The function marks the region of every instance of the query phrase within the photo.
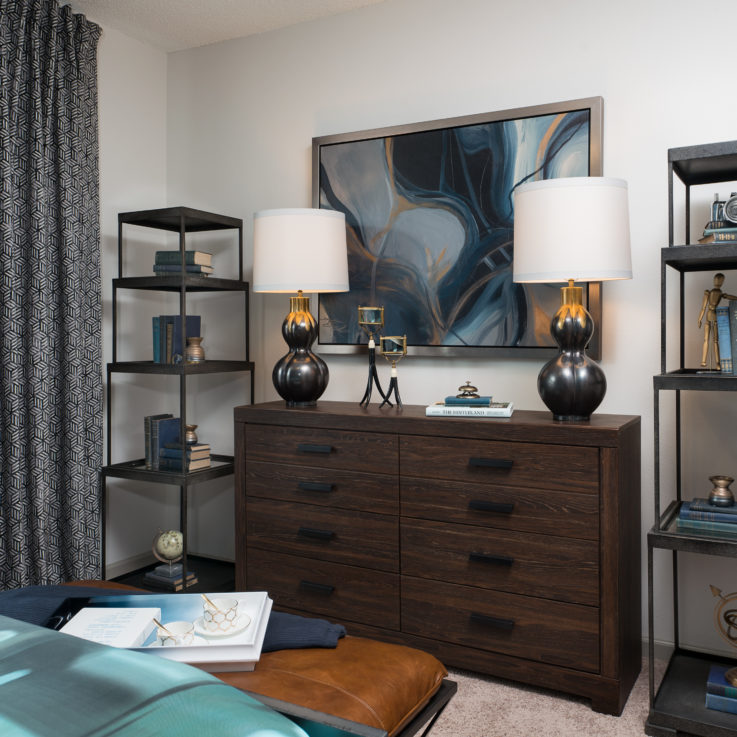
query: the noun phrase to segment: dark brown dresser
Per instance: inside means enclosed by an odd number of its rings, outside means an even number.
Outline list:
[[[349,633],[404,643],[433,653],[448,665],[590,697],[593,709],[619,715],[641,666],[640,473],[640,417],[596,414],[586,423],[556,423],[549,412],[516,411],[510,419],[428,418],[422,405],[391,408],[325,401],[309,409],[287,409],[282,401],[235,408],[236,582],[238,590],[268,590],[278,609],[344,622]]]

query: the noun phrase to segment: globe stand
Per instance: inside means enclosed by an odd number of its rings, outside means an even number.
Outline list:
[[[186,582],[183,565],[179,561],[183,560],[183,541],[181,532],[173,530],[165,532],[159,530],[154,537],[152,544],[152,550],[154,557],[162,563],[144,574],[144,581],[154,587],[177,591],[195,584],[199,581],[193,571],[186,571]]]

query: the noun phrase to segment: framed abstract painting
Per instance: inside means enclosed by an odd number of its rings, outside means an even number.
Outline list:
[[[405,335],[412,355],[543,357],[557,352],[550,334],[550,320],[560,304],[560,285],[525,285],[512,281],[514,208],[513,195],[516,186],[531,180],[568,176],[601,176],[603,98],[597,97],[313,139],[313,206],[345,212],[347,229],[350,292],[319,295],[319,350],[324,353],[351,353],[367,342],[358,320],[358,305],[372,305],[384,307],[384,333]],[[601,284],[591,282],[587,289],[587,307],[597,325],[588,355],[600,357]]]

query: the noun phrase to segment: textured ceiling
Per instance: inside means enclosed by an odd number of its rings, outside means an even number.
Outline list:
[[[272,30],[378,3],[386,0],[70,0],[73,9],[101,25],[114,28],[128,35],[168,52],[186,49]]]

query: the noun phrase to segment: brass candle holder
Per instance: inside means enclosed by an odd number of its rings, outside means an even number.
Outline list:
[[[374,335],[379,332],[384,325],[384,308],[376,306],[358,306],[358,322],[361,327],[368,336],[368,355],[369,361],[367,385],[362,399],[360,403],[361,406],[369,404],[374,384],[384,400],[388,402],[387,397],[380,384],[375,361],[376,346]]]
[[[390,398],[393,393],[397,406],[401,407],[402,404],[398,388],[398,381],[397,362],[406,355],[407,351],[406,340],[406,335],[403,336],[392,336],[380,337],[380,348],[383,355],[391,364],[391,378],[388,393],[380,407],[387,403],[391,406]]]

